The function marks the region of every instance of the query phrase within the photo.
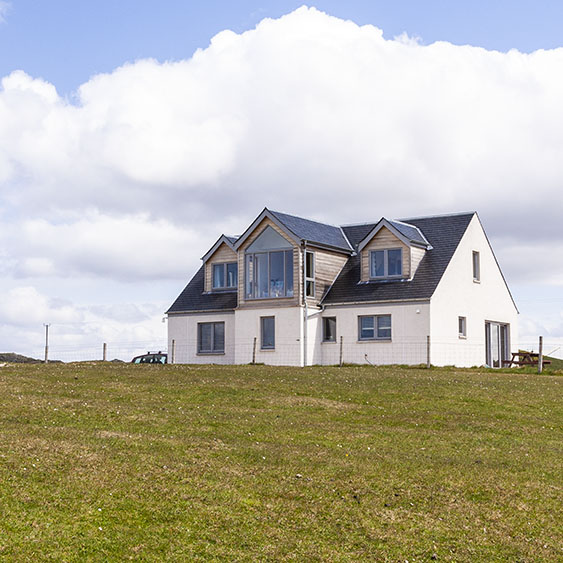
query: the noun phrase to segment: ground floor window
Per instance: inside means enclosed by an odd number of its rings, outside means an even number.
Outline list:
[[[275,349],[275,316],[270,316],[268,317],[261,317],[261,349],[268,350]]]
[[[467,334],[466,329],[466,317],[464,317],[460,316],[459,318],[458,316],[458,332],[459,338],[466,338]]]
[[[323,317],[323,342],[336,342],[336,317]]]
[[[208,322],[206,323],[198,323],[198,328],[197,349],[198,353],[224,353],[225,347],[225,322]]]
[[[373,315],[369,316],[360,316],[358,324],[358,339],[362,341],[367,340],[391,340],[391,315]]]

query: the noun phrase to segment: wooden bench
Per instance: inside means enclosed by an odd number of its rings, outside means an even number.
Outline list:
[[[503,367],[522,366],[537,366],[539,362],[539,353],[528,352],[524,351],[512,352],[512,360],[503,360]],[[552,361],[543,359],[542,364],[547,365],[551,364]]]

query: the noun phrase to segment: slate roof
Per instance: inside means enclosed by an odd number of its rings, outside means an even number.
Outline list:
[[[267,210],[295,235],[299,238],[306,241],[348,251],[352,250],[340,227],[326,224],[275,211]]]
[[[474,215],[473,213],[406,219],[401,223],[393,222],[394,226],[410,227],[409,237],[415,237],[420,230],[427,242],[432,246],[432,250],[428,250],[419,265],[414,277],[411,281],[402,280],[380,280],[364,283],[360,283],[360,255],[351,256],[323,300],[323,304],[427,299],[431,297],[469,224]],[[323,224],[277,212],[270,212],[299,238],[329,246],[350,250],[350,243],[355,250],[361,241],[373,230],[378,223],[345,226],[341,228]],[[233,310],[237,307],[237,291],[204,293],[204,266],[202,266],[166,313]]]
[[[379,280],[360,284],[360,259],[359,254],[350,258],[328,292],[323,300],[323,304],[401,300],[422,299],[429,299],[432,295],[453,255],[474,214],[473,213],[409,219],[404,221],[421,230],[433,249],[426,252],[412,280]],[[375,227],[376,223],[370,225],[347,226],[342,228],[350,242],[356,246]]]
[[[228,291],[208,293],[204,293],[204,266],[202,266],[181,293],[166,313],[172,313],[202,311],[229,310],[233,310],[237,305],[237,291]]]
[[[419,228],[413,225],[406,222],[390,220],[387,221],[394,227],[410,241],[416,243],[427,246],[428,242],[427,240]]]

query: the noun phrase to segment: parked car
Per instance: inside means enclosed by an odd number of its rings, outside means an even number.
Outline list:
[[[138,364],[167,364],[167,354],[160,351],[156,352],[148,352],[145,354],[137,356],[132,359],[131,363]]]

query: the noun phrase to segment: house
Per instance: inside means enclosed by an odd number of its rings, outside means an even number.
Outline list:
[[[517,349],[517,308],[476,212],[395,220],[383,218],[371,224],[334,226],[270,210],[265,208],[240,237],[221,236],[202,258],[202,266],[168,310],[168,345],[176,363],[205,363],[244,364],[252,362],[276,365],[392,364],[422,364],[470,366],[483,365],[498,367]]]

